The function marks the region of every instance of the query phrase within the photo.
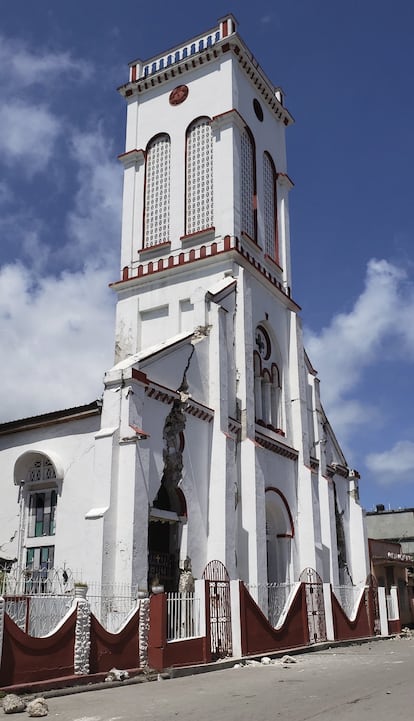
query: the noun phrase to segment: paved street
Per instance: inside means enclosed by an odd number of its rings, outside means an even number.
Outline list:
[[[296,656],[297,663],[283,667],[278,660],[277,665],[224,670],[190,677],[146,683],[49,699],[49,718],[59,721],[161,721],[177,718],[183,721],[209,721],[213,719],[231,721],[271,721],[279,719],[290,721],[324,720],[395,721],[413,718],[414,686],[414,639],[397,639],[373,642],[361,645]]]

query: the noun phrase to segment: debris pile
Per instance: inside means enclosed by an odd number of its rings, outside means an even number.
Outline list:
[[[127,671],[118,669],[114,667],[109,671],[107,676],[105,678],[105,682],[122,681],[123,681],[129,678],[129,675]]]
[[[280,658],[272,659],[266,656],[262,657],[260,661],[252,659],[248,659],[243,663],[237,663],[232,667],[238,669],[249,667],[257,667],[273,665],[274,666],[282,666],[282,668],[287,668],[290,664],[294,664],[299,663],[297,659],[287,654]]]
[[[48,713],[48,706],[46,701],[43,697],[39,697],[27,702],[25,699],[14,694],[7,694],[2,701],[3,710],[5,714],[19,713],[26,710],[30,717],[37,717],[46,716]]]
[[[403,627],[397,637],[398,638],[405,638],[410,639],[414,638],[414,629],[412,628],[407,627]]]

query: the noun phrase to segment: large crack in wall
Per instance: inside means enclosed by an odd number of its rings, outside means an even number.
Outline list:
[[[183,373],[181,384],[177,390],[179,397],[173,402],[172,407],[165,421],[163,431],[163,439],[164,443],[163,454],[163,459],[164,465],[160,488],[154,501],[154,506],[160,508],[164,508],[166,504],[165,492],[167,492],[169,500],[173,507],[177,502],[174,493],[182,477],[183,463],[183,433],[185,429],[186,421],[184,410],[186,404],[189,396],[188,391],[187,373],[195,350],[193,345]]]

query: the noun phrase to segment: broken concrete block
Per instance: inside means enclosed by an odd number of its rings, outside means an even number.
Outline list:
[[[270,657],[266,657],[266,656],[261,658],[261,664],[264,665],[271,665],[272,663],[272,659]]]
[[[29,716],[33,717],[37,717],[46,716],[48,713],[48,706],[46,700],[42,697],[38,697],[33,700],[27,704],[27,711]]]
[[[297,663],[297,660],[293,657],[289,655],[284,655],[281,659],[281,663],[284,664],[293,664]]]
[[[26,708],[26,703],[23,699],[18,696],[14,694],[9,694],[4,697],[2,702],[4,713],[9,714],[23,712]]]
[[[118,669],[116,668],[112,668],[108,673],[108,674],[105,678],[105,682],[122,681],[129,678],[129,675],[127,671]]]

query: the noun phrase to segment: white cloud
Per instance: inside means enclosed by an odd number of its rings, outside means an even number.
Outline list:
[[[14,100],[0,106],[0,153],[3,161],[14,168],[19,162],[19,171],[30,177],[36,172],[43,170],[49,162],[52,156],[57,138],[62,129],[62,122],[44,105],[37,105],[24,102],[20,100]]]
[[[122,172],[103,129],[92,124],[87,107],[76,115],[76,126],[66,103],[52,108],[31,92],[30,84],[47,86],[64,72],[84,80],[91,67],[81,60],[76,61],[67,53],[33,53],[25,46],[0,39],[0,73],[3,62],[3,77],[0,81],[0,93],[6,98],[5,74],[10,73],[7,82],[18,82],[17,90],[26,87],[25,93],[0,104],[0,158],[13,170],[0,185],[2,250],[13,249],[17,261],[0,264],[0,364],[3,381],[0,408],[2,421],[86,403],[101,395],[103,374],[113,361],[114,327],[114,297],[107,284],[118,277]],[[30,195],[32,184],[22,188],[21,177],[30,177],[41,171],[48,171],[37,178],[36,197],[46,198],[56,180],[65,191],[54,195],[61,216],[59,234],[50,229],[49,216],[33,203]],[[51,178],[56,159],[59,165],[59,176]],[[11,60],[6,54],[13,49],[17,52]]]
[[[401,358],[403,350],[407,351],[412,340],[412,323],[401,322],[402,314],[411,319],[414,313],[414,302],[413,287],[407,279],[406,272],[385,260],[372,260],[368,263],[365,287],[350,311],[334,316],[329,326],[323,329],[319,335],[308,331],[306,343],[310,359],[320,374],[322,399],[335,428],[345,436],[358,423],[365,423],[368,415],[375,413],[375,409],[366,407],[358,398],[358,386],[365,372],[384,360],[385,348],[387,357]]]
[[[70,153],[77,165],[77,175],[78,187],[74,201],[74,206],[67,218],[67,230],[70,240],[64,249],[64,254],[67,259],[86,258],[88,266],[99,267],[104,263],[109,263],[118,269],[119,250],[122,176],[120,165],[111,154],[111,146],[101,129],[96,128],[91,132],[75,132],[72,136],[70,144]]]
[[[0,84],[11,87],[18,83],[17,90],[40,84],[50,86],[51,81],[64,77],[65,85],[74,78],[84,80],[91,76],[92,70],[91,65],[83,60],[73,58],[69,52],[61,52],[35,51],[31,49],[22,41],[0,35]]]
[[[414,482],[414,442],[406,440],[404,441],[399,441],[390,449],[380,453],[372,453],[367,455],[366,462],[366,466],[375,476],[379,483],[383,485],[394,484],[400,482]]]
[[[107,289],[107,271],[67,273],[59,277],[50,276],[35,280],[31,272],[22,265],[14,264],[2,268],[0,272],[0,334],[2,338],[0,349],[0,365],[2,369],[3,388],[8,390],[2,394],[1,415],[3,420],[30,415],[89,402],[101,394],[103,371],[112,363],[113,305]]]
[[[0,366],[3,372],[3,388],[8,388],[1,401],[1,418],[5,420],[89,402],[101,394],[103,373],[113,363],[114,311],[112,294],[107,284],[118,277],[118,241],[120,230],[120,214],[121,176],[118,163],[110,158],[110,144],[101,131],[73,133],[72,153],[77,169],[77,187],[63,225],[63,248],[54,252],[55,262],[64,269],[59,275],[42,274],[50,250],[42,241],[38,231],[26,232],[23,245],[29,261],[25,266],[22,261],[0,267]],[[76,271],[69,271],[67,261],[77,256]]]
[[[59,92],[64,88],[66,93],[69,82],[82,83],[89,78],[92,72],[91,64],[81,59],[75,59],[69,52],[50,52],[46,50],[31,49],[24,42],[0,35],[0,160],[16,172],[31,179],[35,174],[46,169],[56,149],[56,142],[65,125],[64,114],[58,114],[52,107]]]

